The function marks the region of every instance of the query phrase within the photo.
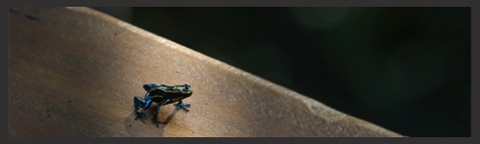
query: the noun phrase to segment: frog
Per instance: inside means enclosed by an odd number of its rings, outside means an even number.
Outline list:
[[[148,119],[148,116],[143,112],[151,106],[154,101],[156,104],[153,117],[152,119],[158,128],[161,123],[164,123],[158,120],[158,114],[160,107],[177,102],[176,106],[176,110],[181,109],[185,110],[187,112],[191,111],[187,107],[192,106],[189,104],[185,104],[182,100],[191,96],[193,92],[190,88],[190,84],[176,85],[154,84],[144,84],[143,87],[146,92],[144,99],[136,95],[133,100],[134,104],[135,120],[139,118]],[[141,107],[144,111],[139,111]]]

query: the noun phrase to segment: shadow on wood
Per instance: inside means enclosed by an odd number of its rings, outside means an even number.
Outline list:
[[[153,136],[210,137],[291,136],[320,137],[383,136],[400,136],[400,135],[372,124],[339,112],[311,99],[199,53],[161,37],[152,34],[111,17],[87,8],[11,8],[10,13],[10,81],[9,132],[11,136],[126,136]],[[147,83],[160,83],[169,85],[189,83],[194,94],[184,101],[192,104],[190,112],[180,111],[174,112],[174,105],[168,105],[161,108],[159,115],[160,120],[170,119],[168,124],[157,128],[151,120],[134,120],[133,109],[133,97],[137,95],[143,97],[145,92],[141,86]],[[146,112],[151,117],[152,111]],[[172,112],[175,116],[169,118]]]

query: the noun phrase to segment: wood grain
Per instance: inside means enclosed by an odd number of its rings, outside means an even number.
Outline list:
[[[9,135],[16,137],[30,136],[51,137],[65,136],[112,137],[128,137],[132,136],[151,137],[288,137],[292,136],[309,137],[341,137],[390,136],[397,137],[401,135],[370,123],[339,112],[312,99],[248,73],[168,40],[101,13],[88,8],[11,8],[10,15],[9,109]],[[190,112],[175,111],[173,105],[168,105],[161,108],[159,116],[160,120],[169,119],[169,123],[158,128],[149,120],[134,120],[133,109],[133,97],[137,95],[143,97],[145,92],[141,86],[146,83],[179,84],[189,83],[194,94],[184,102],[192,104]],[[151,117],[152,111],[148,109],[147,114]]]

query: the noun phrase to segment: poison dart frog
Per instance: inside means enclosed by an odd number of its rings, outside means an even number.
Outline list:
[[[145,110],[149,108],[153,101],[156,105],[153,118],[152,119],[155,123],[158,128],[159,124],[163,122],[158,120],[158,114],[160,107],[171,103],[178,102],[176,105],[177,109],[182,109],[189,113],[189,109],[186,107],[190,107],[190,104],[183,104],[182,100],[191,96],[192,92],[190,89],[190,85],[186,84],[182,85],[177,85],[169,86],[162,84],[144,84],[143,87],[147,92],[144,99],[138,96],[134,96],[134,106],[136,115],[135,120],[142,117],[146,120],[148,118],[144,112],[139,111],[139,107]]]

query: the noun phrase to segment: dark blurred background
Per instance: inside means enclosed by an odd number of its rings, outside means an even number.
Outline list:
[[[132,24],[217,59],[315,99],[333,108],[354,116],[374,123],[407,136],[435,137],[439,136],[470,136],[470,8],[94,8]]]

